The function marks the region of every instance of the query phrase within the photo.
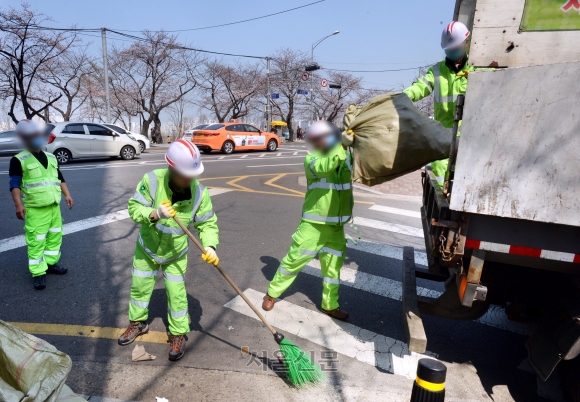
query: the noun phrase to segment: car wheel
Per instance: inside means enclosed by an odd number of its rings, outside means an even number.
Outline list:
[[[138,141],[139,143],[140,153],[144,153],[146,149],[145,143],[142,141]]]
[[[267,150],[271,152],[272,152],[276,151],[278,146],[276,140],[273,139],[268,142]]]
[[[72,159],[72,154],[67,149],[61,148],[59,149],[58,149],[53,153],[57,160],[60,165],[68,164]]]
[[[223,145],[221,151],[222,153],[229,154],[233,153],[233,152],[235,148],[235,144],[231,141],[226,141]]]
[[[121,149],[121,153],[120,154],[122,159],[125,160],[130,160],[134,159],[135,155],[135,149],[131,146],[126,146]]]

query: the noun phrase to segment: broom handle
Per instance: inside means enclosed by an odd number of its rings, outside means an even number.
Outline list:
[[[221,269],[218,265],[214,265],[214,266],[224,278],[234,289],[238,294],[248,305],[270,331],[274,336],[278,332],[272,327],[261,313],[250,301],[246,296],[233,281],[226,272]],[[191,240],[199,249],[205,255],[205,250],[202,245],[179,219],[175,215],[173,218],[180,227],[188,236]]]

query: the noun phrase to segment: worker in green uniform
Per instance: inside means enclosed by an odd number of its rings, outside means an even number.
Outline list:
[[[171,144],[165,156],[169,168],[155,170],[145,174],[128,204],[129,214],[136,223],[141,224],[133,260],[132,283],[129,307],[129,326],[119,338],[118,343],[123,346],[132,343],[138,335],[147,333],[149,329],[147,322],[149,303],[159,270],[163,273],[168,303],[168,317],[171,346],[168,359],[174,361],[183,357],[185,350],[185,336],[189,331],[189,322],[187,294],[184,280],[187,266],[188,237],[172,217],[176,216],[188,227],[191,223],[198,230],[201,241],[205,249],[202,259],[208,263],[217,265],[219,261],[215,251],[219,241],[217,219],[212,207],[212,203],[207,189],[195,179],[204,170],[199,151],[195,145],[183,139],[179,139]]]
[[[292,237],[293,241],[289,252],[283,259],[268,289],[261,308],[268,311],[273,309],[277,299],[293,282],[304,266],[318,254],[320,262],[323,286],[321,311],[330,316],[342,320],[348,320],[348,313],[340,309],[338,302],[338,293],[340,281],[340,271],[346,256],[346,242],[343,225],[351,219],[353,200],[351,180],[352,160],[351,154],[346,152],[341,143],[341,132],[335,125],[326,121],[317,121],[306,130],[305,139],[314,150],[306,158],[304,164],[307,181],[307,190],[302,210],[302,217],[297,230]]]
[[[446,58],[428,69],[426,74],[420,78],[404,91],[414,103],[434,93],[434,119],[447,128],[452,128],[454,124],[455,105],[458,96],[466,93],[468,72],[474,71],[473,67],[467,65],[468,59],[467,51],[470,37],[470,32],[463,23],[454,21],[447,25],[442,33],[441,46],[445,52]],[[448,159],[431,162],[431,168],[437,179],[438,183],[442,186],[444,182],[448,163]]]
[[[43,151],[42,147],[46,144],[46,137],[40,128],[35,122],[25,119],[19,122],[16,127],[16,132],[26,148],[11,159],[9,169],[10,191],[15,206],[17,218],[25,221],[25,237],[28,248],[28,260],[29,270],[33,276],[34,288],[39,291],[46,287],[46,274],[66,274],[68,270],[58,264],[61,254],[61,249],[63,230],[60,203],[63,193],[69,209],[73,208],[74,203],[54,155]]]

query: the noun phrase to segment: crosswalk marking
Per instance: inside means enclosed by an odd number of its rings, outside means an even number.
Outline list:
[[[283,154],[280,152],[276,154],[276,156],[280,156]]]
[[[261,154],[259,157],[261,158],[266,156],[268,154]]]
[[[359,241],[355,244],[350,241],[346,244],[348,248],[368,253],[393,259],[402,260],[403,256],[403,248],[383,244],[359,240]],[[417,251],[414,251],[415,264],[420,265],[427,266],[428,264],[426,253]]]
[[[298,152],[294,152],[293,155],[298,155]]]
[[[404,225],[385,222],[377,220],[360,217],[354,217],[354,224],[361,226],[369,227],[381,230],[383,230],[415,237],[423,238],[424,237],[422,229]]]
[[[407,216],[415,218],[421,218],[421,216],[420,212],[412,211],[404,209],[395,208],[381,205],[374,205],[369,208],[371,210],[383,212],[387,213],[392,214]]]
[[[398,375],[402,375],[410,379],[415,378],[418,359],[425,357],[436,358],[435,354],[428,352],[424,355],[409,351],[407,346],[404,342],[369,331],[351,324],[335,320],[324,314],[282,300],[277,302],[273,310],[268,312],[262,311],[267,320],[273,325],[285,333],[290,333],[347,356]],[[258,320],[254,313],[247,305],[239,295],[232,300],[223,306]],[[266,295],[250,288],[243,292],[257,308],[261,309],[262,298]]]
[[[226,157],[224,156],[220,156],[219,158],[218,156],[218,160],[224,159]]]
[[[249,154],[244,154],[244,155],[239,158],[242,159],[247,158]]]

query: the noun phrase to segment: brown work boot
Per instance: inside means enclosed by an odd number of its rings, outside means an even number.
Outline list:
[[[323,312],[331,317],[339,320],[344,321],[348,320],[349,316],[349,314],[339,308],[338,308],[331,310],[326,310],[322,308],[321,307],[322,312]]]
[[[137,336],[141,335],[146,334],[149,330],[148,324],[146,322],[132,321],[129,325],[125,332],[118,338],[118,344],[122,346],[128,345],[134,341]]]
[[[171,344],[171,348],[169,354],[169,361],[176,361],[182,358],[185,352],[185,346],[186,340],[184,335],[170,335]]]
[[[276,302],[276,298],[274,298],[266,294],[266,295],[263,300],[262,306],[263,310],[267,311],[271,311],[273,309]]]

